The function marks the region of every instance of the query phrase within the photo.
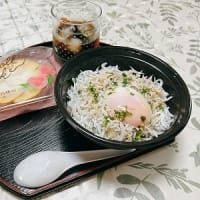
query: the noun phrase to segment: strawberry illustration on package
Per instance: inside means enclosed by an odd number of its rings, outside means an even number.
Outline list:
[[[35,76],[30,76],[32,77],[28,78],[27,83],[21,85],[28,88],[29,87],[33,87],[41,89],[45,87],[49,84],[53,84],[52,83],[54,80],[54,78],[56,74],[55,70],[54,70],[49,66],[46,64],[39,66],[38,74]]]

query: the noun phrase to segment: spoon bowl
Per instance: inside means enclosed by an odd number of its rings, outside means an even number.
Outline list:
[[[29,156],[20,162],[16,167],[14,171],[14,179],[17,184],[23,186],[23,187],[34,188],[40,187],[52,182],[55,180],[65,172],[70,169],[81,164],[83,164],[100,160],[121,156],[134,151],[134,149],[124,150],[105,149],[103,150],[84,151],[76,152],[72,152],[50,151],[44,151],[33,154]]]

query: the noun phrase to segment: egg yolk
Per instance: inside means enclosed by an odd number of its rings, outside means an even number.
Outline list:
[[[106,105],[116,113],[125,112],[125,116],[123,120],[120,120],[124,123],[129,124],[135,127],[136,127],[147,124],[150,120],[152,115],[151,107],[143,96],[135,90],[130,89],[130,91],[126,88],[119,87],[110,95],[106,98]]]

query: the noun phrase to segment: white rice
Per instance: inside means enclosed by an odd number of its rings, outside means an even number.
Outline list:
[[[81,72],[73,81],[74,85],[68,90],[68,95],[70,99],[67,108],[73,118],[85,128],[97,135],[111,140],[128,141],[128,142],[135,141],[149,140],[161,134],[170,127],[174,120],[174,116],[169,112],[169,108],[166,103],[170,98],[167,93],[163,88],[163,81],[159,79],[156,80],[153,76],[147,77],[141,72],[139,72],[132,68],[126,71],[120,71],[117,66],[108,66],[104,63],[94,71],[88,70]],[[152,110],[152,117],[149,123],[144,126],[145,127],[136,128],[129,124],[125,124],[116,119],[107,119],[106,124],[105,123],[105,117],[110,115],[110,110],[105,103],[105,99],[114,88],[117,82],[117,87],[128,87],[142,93],[142,94],[150,105]],[[126,86],[123,85],[123,73],[126,74],[129,80]],[[92,94],[88,88],[92,86],[95,92]],[[93,95],[98,93],[97,98]],[[147,92],[143,91],[147,88]]]

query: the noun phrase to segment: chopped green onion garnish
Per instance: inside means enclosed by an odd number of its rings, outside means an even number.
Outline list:
[[[150,92],[152,90],[149,88],[143,88],[139,90],[141,94],[146,94]]]
[[[132,114],[132,113],[127,111],[127,108],[125,111],[121,110],[114,110],[114,114],[117,119],[121,121],[124,121],[127,116],[131,116]]]
[[[98,97],[99,95],[95,87],[91,82],[88,87],[88,91],[92,94],[95,101],[96,103],[98,101]]]

